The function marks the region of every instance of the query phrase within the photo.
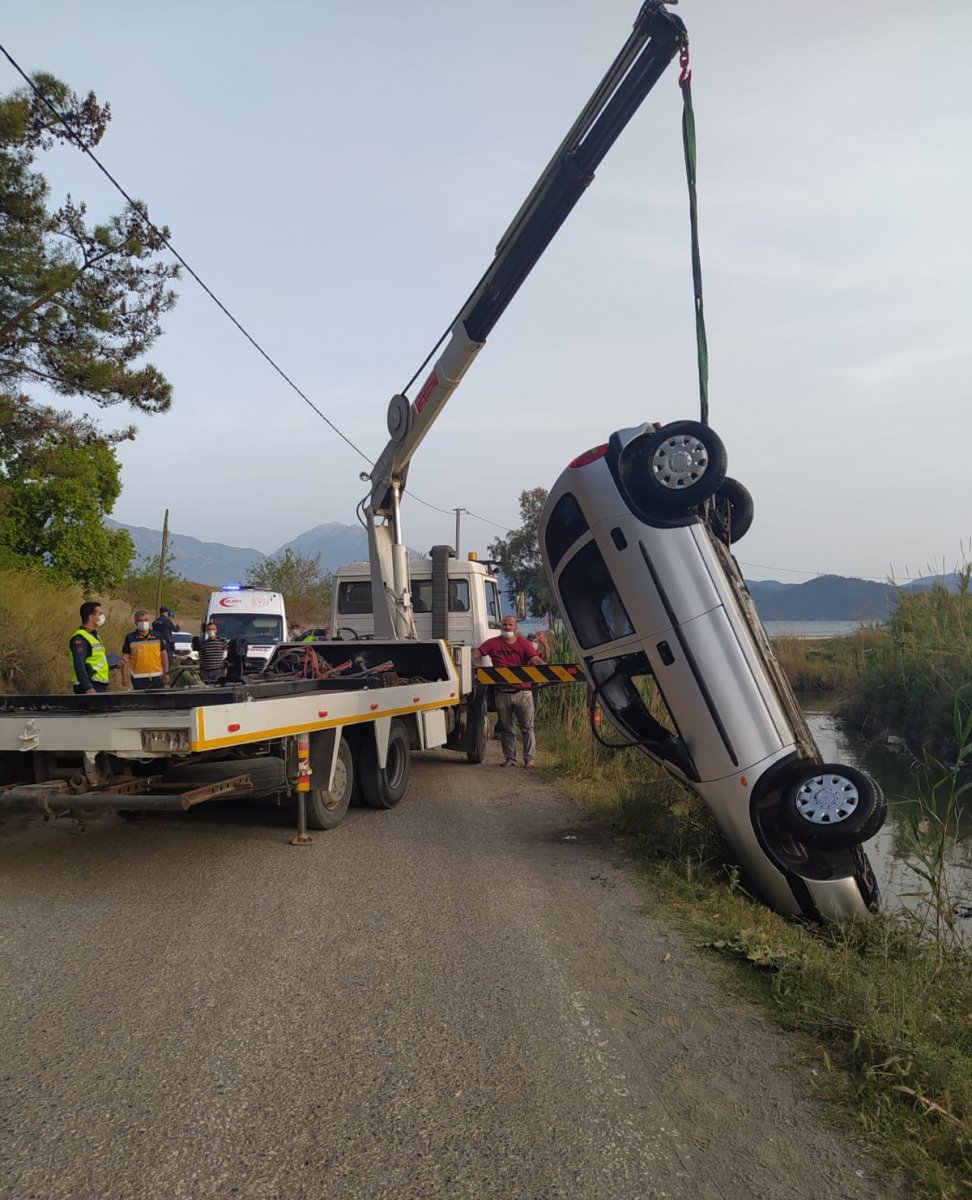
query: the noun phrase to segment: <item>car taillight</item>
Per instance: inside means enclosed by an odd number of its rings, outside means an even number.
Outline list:
[[[604,443],[585,452],[577,457],[568,464],[570,468],[579,468],[585,466],[598,459],[604,457],[608,449],[608,443]]]

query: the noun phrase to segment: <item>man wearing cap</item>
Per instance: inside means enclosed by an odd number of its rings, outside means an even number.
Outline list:
[[[180,624],[174,620],[175,615],[168,606],[162,606],[159,610],[159,615],[152,624],[152,627],[162,642],[170,663],[175,662],[175,647],[172,637],[173,633],[180,630]]]

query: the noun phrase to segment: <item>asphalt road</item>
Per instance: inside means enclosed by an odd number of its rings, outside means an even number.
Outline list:
[[[871,1162],[831,1125],[812,1091],[814,1061],[723,990],[723,969],[658,917],[644,915],[641,892],[599,834],[533,773],[469,766],[444,753],[417,761],[406,800],[392,812],[352,810],[343,826],[295,849],[278,813],[218,808],[131,824],[110,816],[79,833],[26,820],[0,827],[0,1196],[17,1200],[168,1200],[209,1197],[293,1200],[490,1198],[846,1200],[888,1195]]]

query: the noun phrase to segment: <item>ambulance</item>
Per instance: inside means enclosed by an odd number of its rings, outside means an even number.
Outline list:
[[[283,595],[268,589],[248,587],[235,583],[228,583],[210,594],[201,631],[204,636],[207,623],[214,622],[218,627],[220,637],[226,640],[241,637],[247,641],[246,669],[251,672],[261,671],[269,659],[275,646],[286,640],[287,622]]]

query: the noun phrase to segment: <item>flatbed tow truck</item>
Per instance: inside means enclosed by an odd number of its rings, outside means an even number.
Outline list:
[[[228,682],[224,687],[197,687],[157,692],[0,697],[0,810],[91,818],[104,812],[182,811],[211,799],[294,797],[311,828],[326,829],[340,823],[355,792],[372,808],[392,808],[401,798],[407,786],[411,750],[440,746],[446,741],[448,711],[458,704],[461,678],[443,642],[395,644],[376,642],[355,646],[353,662],[342,643],[278,646],[270,667],[277,675]]]

